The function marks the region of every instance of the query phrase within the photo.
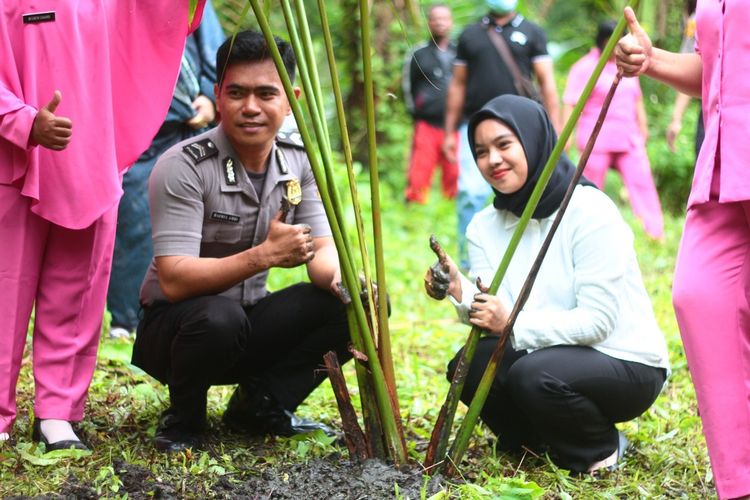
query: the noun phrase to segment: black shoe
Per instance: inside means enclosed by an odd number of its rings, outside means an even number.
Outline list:
[[[173,409],[169,408],[163,413],[160,419],[156,430],[154,443],[156,448],[161,451],[170,452],[182,452],[188,449],[199,449],[202,443],[200,431],[185,425]]]
[[[63,440],[50,443],[41,431],[40,423],[42,419],[35,419],[32,428],[32,440],[34,441],[43,443],[47,452],[59,450],[65,450],[70,448],[87,451],[91,451],[84,443],[79,440]]]
[[[242,386],[238,386],[231,398],[224,413],[222,420],[229,429],[235,432],[256,435],[274,435],[287,437],[322,430],[327,436],[335,436],[335,432],[324,424],[298,417],[281,406],[273,395],[267,394],[248,394],[248,390]]]

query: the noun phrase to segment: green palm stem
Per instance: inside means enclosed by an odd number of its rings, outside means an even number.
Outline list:
[[[317,67],[315,56],[313,50],[313,44],[307,17],[305,10],[304,4],[302,0],[294,0],[294,6],[300,26],[301,35],[304,42],[303,46],[305,50],[305,54],[311,73],[312,86],[315,95],[315,99],[319,107],[319,113],[321,117],[325,118],[324,103]],[[327,126],[327,122],[324,118],[322,121],[326,140],[329,140]]]
[[[337,116],[351,197],[356,226],[361,258],[367,291],[368,311],[375,311],[370,266],[370,261],[365,239],[366,235],[355,175],[353,165],[352,153],[342,95],[330,31],[325,0],[318,0],[318,7],[324,39],[336,108]],[[373,333],[378,339],[379,321],[373,321]]]
[[[365,88],[365,106],[367,121],[368,151],[372,210],[373,233],[378,294],[378,318],[379,326],[378,351],[386,376],[386,380],[393,397],[393,412],[396,419],[400,420],[398,402],[396,397],[395,376],[393,368],[392,352],[388,327],[387,296],[383,248],[383,242],[379,188],[374,100],[374,88],[372,70],[370,35],[370,21],[368,0],[359,0],[364,84]]]
[[[367,371],[367,366],[355,358],[354,363],[359,392],[360,402],[362,408],[365,431],[370,457],[386,458],[386,444],[384,440],[383,428],[376,400],[373,396],[374,392],[370,375]],[[348,325],[351,331],[358,327],[353,307],[346,307]],[[359,336],[352,335],[352,340],[354,348],[361,352],[365,349],[359,341]]]
[[[397,463],[404,463],[406,459],[405,445],[393,412],[391,395],[385,382],[385,378],[373,339],[368,335],[362,334],[357,336],[362,342],[372,376],[371,378],[379,412],[383,425],[383,432],[391,459]],[[291,81],[283,63],[267,19],[260,7],[259,0],[248,0],[266,40],[283,84],[305,145],[308,151],[314,147],[314,143],[305,123],[300,105],[295,98]],[[320,191],[326,214],[329,219],[336,247],[340,255],[341,271],[345,284],[349,290],[357,290],[358,282],[339,225],[339,221],[335,219],[335,214],[331,200],[326,189]],[[357,293],[351,293],[352,304],[359,328],[349,333],[365,332],[369,331],[362,301]],[[309,154],[309,161],[317,182],[324,183],[324,174],[317,155]]]
[[[323,107],[314,88],[312,74],[316,73],[317,65],[308,59],[309,52],[304,53],[306,43],[304,39],[300,39],[297,29],[297,25],[306,25],[306,20],[294,19],[288,0],[282,0],[282,6],[285,19],[297,60],[300,61],[300,76],[309,104],[307,108],[311,116],[321,155],[326,179],[326,183],[319,188],[328,191],[335,213],[335,219],[340,225],[344,243],[347,247],[346,255],[353,256],[346,234],[341,200],[335,185],[332,169],[333,164],[328,132],[325,126],[325,119],[322,111]],[[371,396],[372,391],[364,387],[362,403],[365,417],[365,423],[372,449],[377,456],[384,458],[382,439],[382,426],[377,408]],[[355,342],[355,348],[362,352],[366,351],[360,342]],[[370,329],[362,331],[352,338],[357,339],[359,335],[371,334]],[[369,375],[365,371],[360,374],[365,376],[364,380],[367,386],[372,386],[367,379]],[[358,282],[353,289],[347,286],[354,294],[359,288]],[[357,269],[352,259],[350,265],[352,269]],[[365,311],[372,311],[375,307],[371,307]]]
[[[319,184],[319,190],[326,190],[331,198],[337,222],[344,237],[344,242],[347,247],[347,256],[353,257],[344,222],[342,203],[336,186],[332,171],[332,156],[329,139],[321,104],[317,101],[317,97],[314,91],[311,75],[312,72],[316,72],[314,60],[312,66],[305,56],[304,44],[300,39],[297,29],[295,20],[288,0],[281,0],[282,9],[292,45],[299,67],[298,73],[304,89],[306,108],[312,120],[313,126],[318,143],[318,150],[322,159],[326,182]],[[357,268],[352,259],[350,263],[353,270]],[[356,293],[359,288],[355,288],[351,293]]]
[[[325,135],[319,135],[318,132],[326,128],[320,123],[323,119],[323,113],[320,104],[316,101],[317,97],[313,91],[312,78],[311,74],[315,68],[310,66],[305,54],[304,44],[301,40],[297,27],[298,21],[294,18],[289,1],[290,0],[281,0],[280,2],[288,33],[290,42],[294,52],[297,64],[299,80],[302,82],[304,102],[305,108],[313,123],[316,137],[321,151],[330,147],[328,139],[327,130]]]
[[[488,291],[489,294],[496,294],[523,233],[536,207],[562,151],[570,136],[581,114],[583,108],[592,93],[593,88],[624,29],[625,19],[621,18],[602,54],[558,140],[531,195],[526,207],[515,230]],[[429,468],[431,473],[441,471],[445,463],[441,461],[445,456],[452,425],[468,371],[482,330],[473,326],[460,356],[447,396],[437,420],[426,455],[425,466]],[[457,436],[453,449],[458,450],[459,437]],[[452,451],[451,458],[456,458]],[[468,440],[468,436],[460,438]],[[637,0],[631,4],[637,5]],[[473,429],[473,423],[469,430]]]
[[[461,460],[467,448],[469,440],[488,395],[508,337],[512,331],[513,325],[529,294],[552,237],[563,215],[592,150],[612,98],[620,79],[620,73],[618,72],[599,115],[599,119],[589,139],[579,162],[576,172],[570,184],[546,239],[510,315],[508,324],[503,331],[485,371],[449,453],[450,463],[449,470],[455,467]],[[519,225],[525,227],[534,211],[575,124],[620,36],[625,28],[626,22],[623,16],[618,23],[595,68],[576,106],[547,162],[520,220]],[[495,294],[502,279],[499,268],[489,293]],[[517,227],[513,237],[519,233]]]

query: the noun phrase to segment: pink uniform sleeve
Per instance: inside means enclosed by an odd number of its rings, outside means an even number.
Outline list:
[[[111,22],[112,31],[111,36],[113,49],[111,54],[113,110],[116,118],[115,131],[117,139],[117,165],[121,171],[134,162],[148,147],[167,113],[178,74],[178,67],[174,64],[181,59],[187,35],[196,29],[201,20],[205,0],[199,0],[194,17],[189,23],[189,0],[117,0],[116,15],[123,19],[128,18],[141,20],[133,23]]]
[[[29,144],[29,138],[34,119],[37,112],[36,108],[25,104],[21,99],[8,89],[2,81],[0,81],[0,136],[19,148],[24,149],[30,149]]]

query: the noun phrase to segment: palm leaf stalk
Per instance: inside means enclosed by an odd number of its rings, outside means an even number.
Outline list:
[[[384,259],[379,188],[379,175],[378,171],[375,116],[374,95],[370,38],[370,20],[368,0],[359,0],[362,49],[363,72],[365,91],[365,107],[367,122],[368,151],[372,210],[372,218],[376,273],[376,278],[378,289],[378,322],[380,327],[378,342],[378,352],[385,372],[386,382],[393,396],[394,413],[399,414],[398,404],[396,394],[391,345],[388,325],[387,294]]]
[[[314,48],[308,22],[303,0],[294,0],[294,6],[300,25],[300,30],[302,38],[304,42],[303,46],[305,57],[311,70],[310,76],[315,97],[315,102],[317,102],[320,116],[325,118],[324,105],[324,101],[320,84],[320,80],[315,62]],[[325,140],[329,142],[328,146],[330,149],[330,144],[326,120],[324,119],[322,123],[325,134]]]
[[[352,153],[342,95],[333,47],[332,37],[330,32],[326,6],[324,0],[318,0],[318,8],[326,51],[336,109],[336,113],[344,156],[359,245],[361,260],[363,267],[368,311],[375,311],[369,256],[365,240],[365,230],[355,175],[353,166]],[[382,427],[375,403],[371,398],[372,390],[365,369],[360,363],[356,363],[357,378],[360,389],[360,396],[366,433],[370,437],[369,444],[373,456],[384,456],[384,444],[379,436],[383,436]],[[378,338],[379,325],[377,320],[371,322],[373,329],[373,337]],[[354,346],[361,351],[361,346]]]
[[[332,155],[322,105],[317,99],[317,95],[314,90],[314,79],[313,74],[317,74],[315,62],[307,59],[303,43],[300,38],[297,29],[297,24],[306,24],[306,20],[302,22],[295,19],[288,0],[281,0],[282,9],[287,27],[291,44],[293,48],[299,69],[298,73],[303,86],[305,98],[304,103],[313,124],[313,128],[319,146],[317,150],[312,150],[310,154],[320,154],[325,175],[326,182],[318,185],[319,189],[327,191],[331,199],[337,221],[343,221],[342,203],[335,185],[332,169]],[[347,255],[352,256],[346,231],[345,226],[339,225],[340,229],[344,237],[344,243],[347,247]],[[352,268],[357,268],[353,260],[350,264]]]
[[[369,255],[365,241],[365,230],[359,198],[353,164],[353,159],[342,95],[333,48],[325,0],[318,0],[318,7],[324,39],[337,115],[348,180],[355,219],[366,286],[369,310],[374,311],[374,307]],[[374,321],[374,333],[377,339],[378,322]]]
[[[320,192],[325,211],[330,223],[336,247],[340,255],[342,277],[348,290],[358,290],[359,284],[341,228],[342,219],[337,218],[328,190],[324,172],[317,154],[313,154],[315,145],[304,120],[301,108],[295,97],[291,81],[284,66],[267,19],[261,8],[258,0],[249,0],[259,25],[267,42],[286,92],[301,135],[306,147],[313,172],[319,186],[326,186]],[[357,321],[358,328],[351,331],[355,345],[362,345],[368,360],[373,388],[389,456],[395,463],[403,463],[406,459],[405,445],[400,429],[400,419],[394,411],[392,404],[392,394],[386,383],[383,370],[373,338],[364,332],[369,332],[366,314],[359,294],[351,293],[352,305]]]
[[[554,148],[527,203],[488,291],[492,295],[496,294],[523,233],[534,211],[564,148],[602,71],[625,27],[626,21],[622,16],[616,27],[583,91]],[[477,327],[473,327],[462,352],[447,396],[438,418],[425,459],[425,467],[431,467],[432,473],[442,470],[446,464],[444,458],[450,431],[461,392],[482,330]],[[497,362],[490,361],[454,442],[448,457],[452,468],[461,460],[494,378]],[[598,133],[598,129],[594,129],[587,145],[592,147]],[[589,154],[579,162],[578,170],[582,171]],[[602,108],[601,121],[606,113],[607,108]],[[558,212],[558,218],[564,213],[562,207]],[[503,348],[498,341],[498,347],[501,353]],[[580,176],[579,172],[574,179],[575,183]],[[508,335],[513,325],[509,323]],[[636,0],[630,6],[638,5]],[[573,182],[569,189],[572,193]],[[442,460],[436,464],[436,459]]]

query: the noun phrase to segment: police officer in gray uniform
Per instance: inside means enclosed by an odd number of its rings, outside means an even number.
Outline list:
[[[350,358],[347,348],[349,338],[340,280],[338,258],[319,194],[305,151],[294,137],[277,135],[290,107],[264,38],[258,31],[240,32],[232,45],[228,39],[217,51],[217,67],[221,74],[216,90],[216,105],[222,121],[217,128],[170,148],[157,162],[149,182],[155,257],[142,284],[141,297],[144,313],[138,327],[132,362],[169,387],[171,405],[161,417],[156,434],[156,447],[171,452],[199,446],[206,421],[206,393],[211,385],[238,384],[222,419],[232,430],[261,434],[291,435],[323,426],[296,418],[293,412],[326,376],[321,367],[323,354],[332,349],[343,361]],[[269,268],[294,267],[305,264],[311,283],[301,283],[270,294],[265,286]],[[290,76],[294,74],[294,56],[288,42],[275,40]]]

